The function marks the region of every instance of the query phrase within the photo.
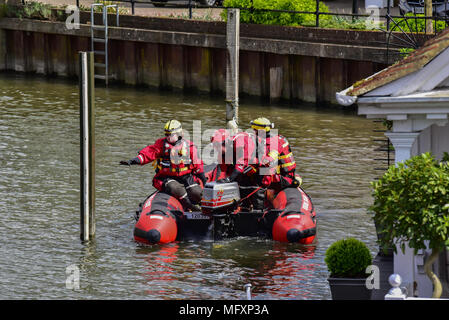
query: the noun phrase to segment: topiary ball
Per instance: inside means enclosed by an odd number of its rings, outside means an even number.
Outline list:
[[[367,246],[362,242],[353,238],[346,239],[342,239],[335,242],[326,250],[325,257],[325,262],[328,268],[331,277],[365,278],[368,275],[364,272],[368,266],[372,264],[372,259],[371,254]]]

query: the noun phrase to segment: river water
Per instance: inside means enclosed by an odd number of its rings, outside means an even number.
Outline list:
[[[374,256],[376,252],[375,229],[365,208],[371,204],[370,183],[379,173],[373,169],[378,165],[373,159],[380,155],[374,153],[377,123],[338,108],[323,109],[302,105],[293,107],[267,105],[241,100],[239,114],[242,127],[246,129],[250,120],[261,115],[271,119],[290,143],[304,182],[304,189],[311,197],[317,211],[318,231],[316,244],[309,246],[282,243],[246,237],[223,241],[179,242],[166,245],[145,246],[133,242],[134,212],[139,204],[153,189],[151,182],[153,174],[151,166],[118,166],[119,161],[134,157],[137,151],[162,135],[164,122],[175,116],[188,131],[192,132],[193,120],[202,120],[202,130],[220,127],[224,121],[225,108],[223,98],[125,87],[96,88],[96,238],[88,244],[81,243],[79,233],[79,164],[79,102],[77,82],[22,76],[7,73],[0,76],[0,299],[242,299],[246,298],[243,285],[252,283],[254,299],[331,299],[323,253],[333,241],[347,237],[354,237],[365,242]],[[79,289],[65,283],[74,274],[72,270],[79,270]]]

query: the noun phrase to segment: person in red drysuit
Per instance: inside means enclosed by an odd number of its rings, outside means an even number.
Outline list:
[[[279,191],[289,187],[296,187],[300,184],[295,175],[296,164],[288,140],[281,135],[272,133],[271,129],[275,126],[266,118],[258,118],[250,122],[252,128],[259,139],[255,141],[263,142],[262,149],[265,149],[265,154],[264,158],[261,162],[261,167],[268,167],[262,179],[262,184]]]
[[[248,196],[242,203],[242,208],[249,210],[263,210],[264,190],[258,186],[258,160],[256,156],[256,136],[246,132],[241,132],[231,137],[228,131],[224,129],[220,129],[215,132],[211,140],[218,155],[218,163],[214,170],[209,175],[209,181],[214,181],[221,183],[238,182],[242,199]],[[256,189],[258,189],[254,194],[249,196]]]
[[[197,149],[192,142],[183,138],[181,123],[176,120],[169,120],[164,127],[165,137],[159,139],[152,145],[146,147],[139,151],[138,156],[128,161],[120,161],[120,165],[144,165],[155,161],[156,174],[153,179],[153,186],[160,191],[165,192],[177,198],[186,210],[200,211],[202,209],[198,205],[201,200],[202,194],[202,189],[195,178],[195,176],[205,184],[207,181],[203,171],[203,162],[197,157]]]
[[[233,159],[233,152],[231,148],[231,136],[228,129],[217,129],[213,135],[210,139],[217,157],[217,164],[214,169],[206,174],[208,181],[215,181],[222,180],[230,176],[234,170]]]

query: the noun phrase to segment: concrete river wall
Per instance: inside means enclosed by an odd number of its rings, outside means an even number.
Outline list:
[[[386,50],[386,34],[374,31],[359,31],[285,27],[242,24],[240,35],[240,94],[276,99],[296,100],[319,103],[335,103],[335,93],[357,81],[382,69],[388,65]],[[109,34],[109,71],[115,81],[131,85],[144,85],[162,88],[176,88],[224,94],[226,69],[226,26],[225,22],[197,21],[178,19],[131,16],[120,16],[120,27],[115,27],[115,17],[111,14]],[[0,69],[49,75],[76,77],[78,73],[78,51],[90,51],[90,13],[82,12],[79,29],[67,29],[64,21],[50,21],[9,18],[0,18]],[[95,19],[102,18],[98,14]]]

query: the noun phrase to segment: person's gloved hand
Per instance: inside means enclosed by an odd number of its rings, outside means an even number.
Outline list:
[[[267,175],[263,176],[261,183],[264,188],[265,186],[265,188],[269,186],[272,182],[272,177],[270,175]]]
[[[126,165],[130,166],[131,165],[140,164],[140,159],[137,157],[126,161],[120,161],[120,165]]]
[[[227,178],[217,180],[217,183],[230,183],[231,181],[229,177],[225,177]]]

